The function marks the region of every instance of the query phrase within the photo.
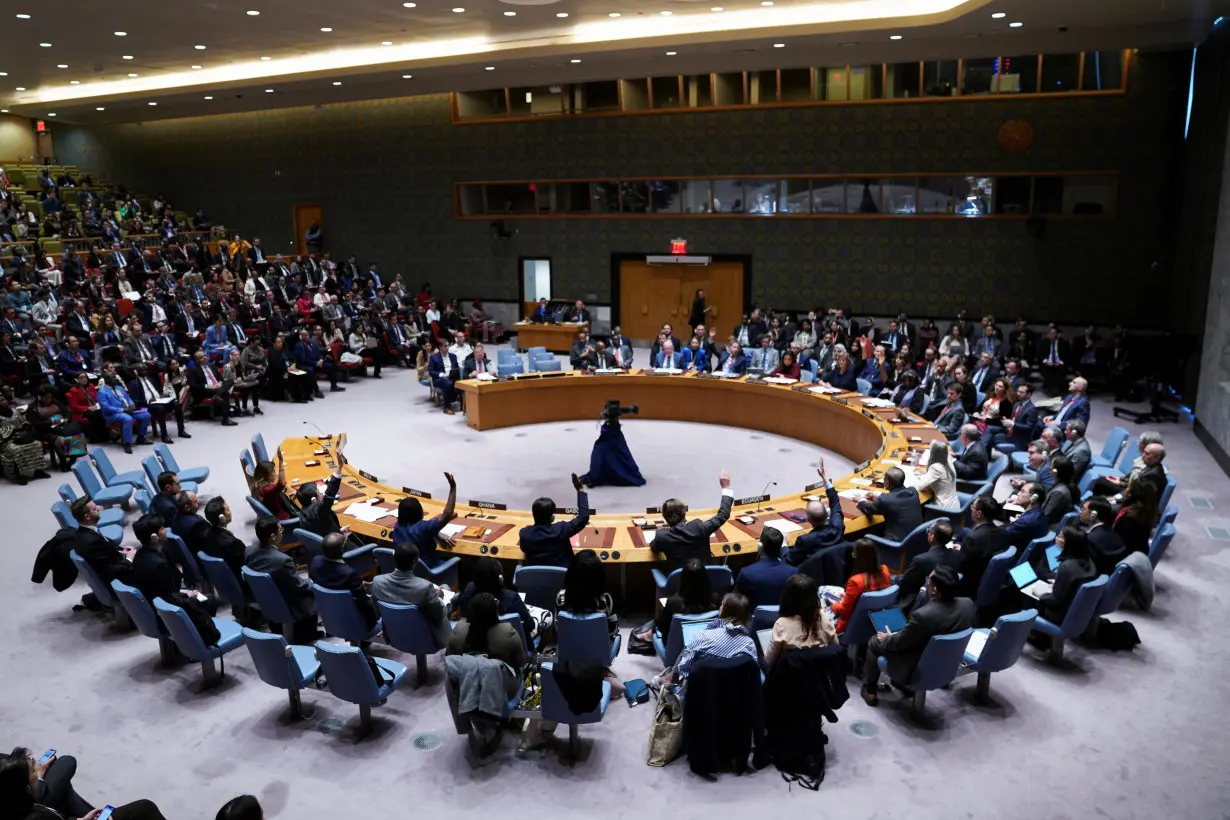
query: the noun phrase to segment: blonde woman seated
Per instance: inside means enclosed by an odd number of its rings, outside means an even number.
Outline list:
[[[933,494],[933,503],[945,509],[958,509],[961,505],[956,486],[956,474],[950,462],[950,452],[948,444],[943,441],[932,441],[928,451],[928,462],[926,472],[916,480],[915,489],[920,493],[929,488]]]
[[[819,599],[819,587],[816,580],[799,572],[788,579],[782,592],[778,618],[774,624],[769,645],[764,647],[766,664],[770,666],[776,663],[786,651],[832,645],[837,642],[837,636],[832,622],[821,606]]]

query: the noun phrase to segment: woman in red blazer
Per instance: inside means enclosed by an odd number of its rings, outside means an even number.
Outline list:
[[[842,633],[855,610],[859,597],[866,591],[874,591],[884,589],[892,584],[888,568],[879,563],[875,543],[863,537],[855,542],[853,550],[853,573],[849,579],[842,599],[833,606],[832,611],[838,618],[835,629],[838,634]]]
[[[97,405],[97,394],[96,387],[90,383],[88,374],[83,371],[77,375],[74,387],[70,389],[66,395],[66,399],[72,421],[82,425],[89,441],[96,443],[109,441],[109,436],[107,425],[99,410],[95,409]]]

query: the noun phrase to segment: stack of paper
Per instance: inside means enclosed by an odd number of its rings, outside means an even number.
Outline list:
[[[466,529],[466,524],[451,523],[444,526],[441,530],[441,535],[451,537],[455,537],[461,533]]]
[[[804,528],[797,523],[784,519],[773,519],[765,522],[764,527],[775,529],[781,532],[784,536],[790,533],[802,530]]]
[[[480,381],[495,381],[497,377],[493,374],[484,372],[477,375],[476,379]]]
[[[391,517],[395,516],[395,511],[376,506],[373,499],[366,499],[365,501],[353,503],[344,510],[344,514],[367,523],[372,523],[386,517]]]
[[[863,405],[874,408],[891,408],[895,407],[894,403],[888,399],[872,398],[865,398],[861,400]]]
[[[620,369],[616,368],[602,368],[595,370],[595,374],[606,375],[622,374],[624,372]]]
[[[659,367],[654,369],[653,373],[664,374],[682,374],[683,370],[678,368],[664,367]]]
[[[842,389],[821,385],[810,388],[810,392],[823,395],[833,395],[843,393]]]
[[[774,384],[788,385],[793,384],[799,381],[798,379],[790,378],[782,376],[773,376],[765,378],[765,381]]]

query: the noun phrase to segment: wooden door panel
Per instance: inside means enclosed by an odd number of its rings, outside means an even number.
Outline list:
[[[742,314],[743,296],[743,264],[736,262],[718,263],[702,267],[692,267],[668,265],[652,266],[642,262],[624,261],[620,267],[620,321],[624,337],[652,341],[664,323],[670,323],[677,337],[684,339],[690,334],[689,315],[696,288],[706,290],[706,304],[716,309],[708,324],[716,322],[722,342],[738,322]]]
[[[299,255],[307,254],[305,235],[308,228],[314,223],[323,226],[321,205],[317,204],[294,204],[293,209],[293,217],[297,251]]]

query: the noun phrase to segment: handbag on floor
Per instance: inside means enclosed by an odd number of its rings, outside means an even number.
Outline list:
[[[638,627],[633,629],[630,634],[627,644],[627,650],[629,654],[652,656],[656,655],[652,642],[643,640],[638,637],[639,633],[655,630],[655,622],[652,620]]]
[[[664,687],[659,696],[658,704],[651,727],[647,765],[660,767],[667,765],[678,757],[682,751],[683,737],[683,706],[677,695],[670,688]]]

